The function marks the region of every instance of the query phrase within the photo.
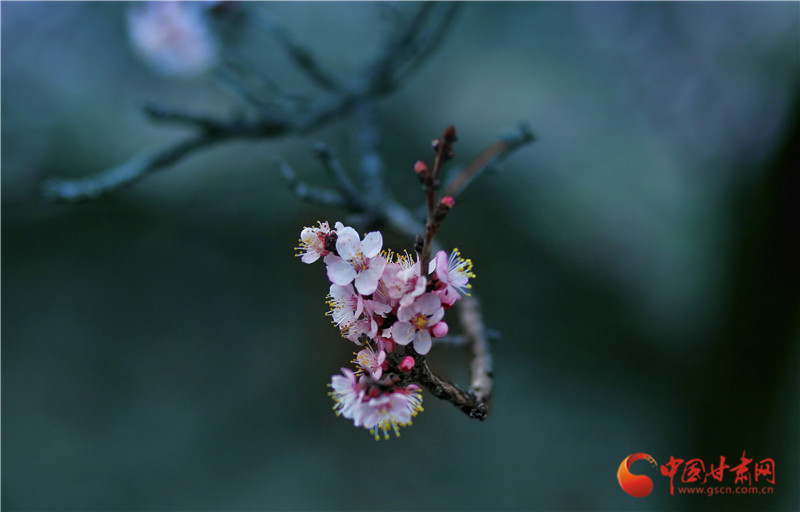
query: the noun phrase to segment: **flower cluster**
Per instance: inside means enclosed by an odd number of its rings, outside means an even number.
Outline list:
[[[312,263],[320,259],[325,263],[327,276],[331,284],[328,297],[329,315],[343,337],[362,347],[354,360],[356,372],[343,368],[342,374],[333,376],[330,385],[336,413],[352,420],[356,426],[370,429],[377,439],[381,430],[386,438],[390,429],[399,435],[398,427],[410,424],[413,417],[421,410],[421,390],[409,380],[417,357],[426,355],[432,347],[433,339],[447,335],[449,328],[444,319],[445,314],[470,288],[469,279],[474,277],[471,260],[464,260],[456,249],[449,254],[440,250],[427,266],[427,272],[421,272],[421,262],[409,255],[383,251],[383,239],[380,232],[367,233],[362,240],[353,228],[336,221],[333,230],[327,222],[319,222],[317,227],[307,227],[302,230],[297,254],[304,263]],[[402,355],[397,346],[405,347]]]

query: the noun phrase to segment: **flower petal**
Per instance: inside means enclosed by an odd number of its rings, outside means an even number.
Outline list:
[[[428,316],[433,315],[437,309],[441,307],[441,300],[434,294],[429,292],[422,295],[415,301],[414,306],[418,311]]]
[[[361,248],[361,244],[358,233],[351,227],[347,226],[337,232],[338,236],[336,244],[336,249],[342,259],[349,260],[353,258]]]
[[[428,325],[429,327],[433,327],[433,326],[441,321],[444,315],[444,309],[443,307],[439,307],[433,314],[429,319]]]
[[[327,266],[327,276],[332,283],[343,286],[351,283],[356,276],[356,271],[348,262],[337,256],[330,254],[323,259]]]
[[[415,351],[417,351],[421,355],[425,355],[430,351],[432,344],[431,336],[427,328],[417,332],[414,342],[413,346]]]
[[[408,322],[414,317],[415,311],[413,308],[413,304],[409,306],[402,306],[398,309],[397,314],[398,320],[402,322]]]
[[[372,259],[369,264],[368,268],[357,275],[355,279],[355,286],[359,293],[363,295],[369,295],[375,292],[377,288],[379,280],[387,263],[386,259],[380,256]]]
[[[406,345],[411,342],[414,337],[415,331],[412,325],[408,322],[398,321],[392,327],[392,337],[397,344]]]
[[[307,252],[301,256],[301,261],[304,263],[310,264],[317,260],[320,256],[320,252]]]
[[[378,255],[382,247],[382,236],[380,232],[375,231],[367,234],[361,244],[361,250],[365,257],[372,258]]]

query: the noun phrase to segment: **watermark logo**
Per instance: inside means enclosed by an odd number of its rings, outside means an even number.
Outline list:
[[[640,498],[645,497],[652,493],[654,486],[653,482],[648,476],[631,472],[631,467],[634,462],[644,459],[659,470],[660,475],[669,479],[669,495],[682,494],[697,494],[709,496],[725,494],[774,494],[775,476],[775,461],[771,458],[765,458],[758,461],[749,457],[744,450],[739,458],[739,463],[726,463],[726,456],[721,456],[708,464],[700,458],[685,459],[671,456],[666,463],[658,466],[653,457],[645,453],[637,453],[627,456],[619,466],[617,477],[621,488],[629,495]]]
[[[645,453],[636,453],[628,456],[623,460],[619,467],[617,474],[618,481],[622,489],[631,496],[642,498],[650,494],[653,489],[653,482],[648,476],[631,473],[630,467],[636,461],[644,459],[650,463],[653,467],[657,467],[656,459]]]

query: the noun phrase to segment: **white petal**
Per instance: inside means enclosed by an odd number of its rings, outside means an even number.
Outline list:
[[[355,285],[360,294],[367,295],[374,293],[377,288],[379,280],[387,263],[386,259],[382,257],[376,257],[371,260],[367,269],[359,273],[355,280]]]
[[[410,306],[402,306],[398,309],[397,316],[399,321],[404,322],[409,322],[415,315],[415,310]]]
[[[344,286],[352,282],[356,276],[356,272],[349,263],[334,255],[329,254],[324,260],[327,265],[327,276],[332,283]]]
[[[336,246],[337,251],[342,258],[346,260],[352,259],[361,248],[361,243],[357,232],[351,227],[345,227],[338,231],[338,236]]]
[[[431,348],[432,344],[431,337],[428,330],[424,329],[425,330],[418,331],[414,341],[413,347],[420,355],[424,355],[428,353]]]
[[[441,300],[434,294],[429,292],[422,295],[415,301],[415,308],[420,312],[428,316],[433,315],[437,309],[441,307]]]
[[[310,264],[317,260],[320,256],[319,252],[314,251],[312,252],[307,252],[301,256],[301,261],[304,263]]]
[[[397,344],[402,345],[406,345],[411,342],[414,336],[415,331],[411,324],[407,322],[400,321],[395,323],[392,327],[392,337]]]
[[[377,256],[382,248],[382,236],[380,232],[375,231],[366,235],[361,245],[361,250],[365,257],[370,258]]]
[[[443,307],[439,307],[429,319],[428,326],[432,326],[436,324],[440,321],[441,321],[444,315],[444,309]]]

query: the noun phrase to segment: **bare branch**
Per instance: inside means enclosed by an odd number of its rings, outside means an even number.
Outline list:
[[[516,131],[504,137],[484,150],[478,157],[465,168],[457,173],[449,182],[445,188],[444,195],[455,197],[476,177],[483,172],[487,172],[500,165],[516,150],[534,141],[536,139],[526,123],[520,123]]]
[[[173,164],[199,148],[211,145],[214,140],[207,135],[192,137],[160,151],[150,151],[142,153],[121,165],[114,167],[90,177],[72,180],[68,179],[51,179],[44,182],[42,186],[43,194],[47,199],[65,201],[78,201],[95,199],[108,192],[131,184],[155,172]]]
[[[459,309],[461,324],[468,342],[472,356],[471,369],[471,379],[470,390],[474,395],[478,402],[486,404],[491,395],[493,380],[492,359],[478,299],[472,297],[463,297],[459,304]]]
[[[320,161],[325,169],[334,181],[343,196],[354,211],[358,211],[363,210],[363,204],[359,196],[358,190],[344,170],[340,162],[326,144],[320,142],[314,145],[313,150],[314,154]]]
[[[417,356],[412,378],[418,383],[426,388],[436,397],[442,399],[449,401],[464,412],[469,416],[476,419],[484,420],[488,413],[488,407],[484,400],[473,392],[469,390],[464,390],[460,386],[440,377],[431,371],[427,364],[427,362],[423,356]]]
[[[304,201],[314,204],[344,208],[350,205],[349,201],[339,192],[310,186],[298,180],[294,172],[285,160],[279,159],[276,164],[283,180],[289,185],[290,189],[295,196]]]
[[[361,150],[361,169],[364,182],[365,197],[371,206],[375,207],[381,204],[388,193],[385,185],[383,161],[379,147],[380,141],[380,132],[376,109],[374,104],[368,100],[361,100],[356,107],[356,113],[359,124],[359,135]]]
[[[409,50],[417,47],[418,28],[428,20],[434,10],[434,3],[423,3],[419,10],[399,36],[387,44],[378,59],[368,66],[345,87],[332,90],[329,95],[313,102],[300,112],[290,113],[281,109],[260,109],[259,117],[254,122],[241,119],[221,120],[204,114],[192,114],[170,109],[151,107],[145,111],[154,120],[184,124],[200,130],[203,134],[160,151],[141,154],[118,166],[83,178],[67,180],[51,179],[42,185],[43,195],[51,200],[72,201],[91,199],[137,181],[184,158],[197,151],[227,140],[255,138],[268,139],[293,134],[304,135],[323,126],[342,115],[350,112],[363,101],[374,101],[392,92],[397,83],[392,71],[410,65],[415,68],[429,53]],[[306,73],[320,71],[313,60],[295,59]],[[269,103],[252,96],[249,101],[257,106]],[[322,84],[333,85],[322,78]],[[323,75],[316,74],[317,83]]]
[[[321,67],[314,57],[310,50],[301,45],[294,40],[286,29],[276,23],[271,17],[261,11],[260,13],[256,15],[256,20],[261,28],[271,33],[276,40],[282,45],[289,56],[298,68],[304,72],[310,80],[325,90],[334,91],[340,90],[341,86],[336,78],[326,70]]]

